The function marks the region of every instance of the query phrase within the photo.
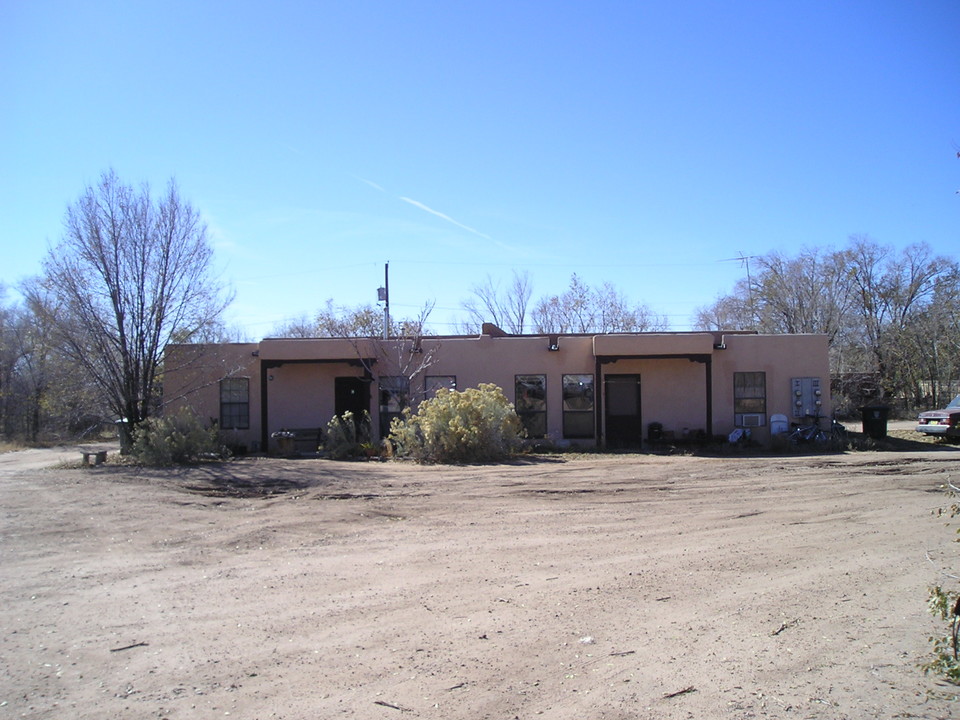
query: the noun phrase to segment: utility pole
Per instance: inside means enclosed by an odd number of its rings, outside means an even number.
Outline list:
[[[385,280],[384,287],[378,288],[378,300],[385,303],[384,308],[383,331],[383,340],[389,339],[389,260],[385,265]]]

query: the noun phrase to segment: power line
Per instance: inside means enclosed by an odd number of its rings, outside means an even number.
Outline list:
[[[722,262],[756,259],[760,256],[742,256],[712,261],[677,263],[606,263],[531,262],[529,266],[522,263],[491,261],[464,261],[460,262],[433,260],[406,260],[392,261],[396,265],[426,265],[460,267],[501,267],[517,269],[560,268],[570,268],[574,270],[585,268],[595,269],[602,268],[657,268],[672,267],[676,268],[707,267]],[[267,275],[237,277],[236,281],[264,280],[318,274],[336,270],[364,267],[376,267],[380,264],[376,262],[365,262],[340,265],[324,265],[308,270]]]

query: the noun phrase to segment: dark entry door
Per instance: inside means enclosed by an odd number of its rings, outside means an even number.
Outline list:
[[[640,374],[617,374],[605,376],[605,408],[606,444],[608,448],[621,448],[640,447],[642,443],[642,432],[640,394]]]
[[[335,377],[335,413],[339,416],[350,410],[356,417],[365,411],[369,412],[370,402],[370,382],[361,377]]]

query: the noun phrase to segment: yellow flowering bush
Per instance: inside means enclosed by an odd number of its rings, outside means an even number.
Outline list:
[[[327,424],[326,437],[320,448],[334,459],[343,459],[353,457],[365,457],[369,455],[373,447],[371,440],[371,418],[367,411],[355,416],[350,410],[339,416],[335,415]]]
[[[498,386],[488,383],[462,391],[440,389],[435,396],[420,403],[415,413],[409,408],[405,410],[402,418],[395,418],[391,424],[390,439],[397,455],[410,457],[420,462],[455,463],[488,462],[502,459],[510,455],[518,446],[524,432],[521,422],[512,405]]]

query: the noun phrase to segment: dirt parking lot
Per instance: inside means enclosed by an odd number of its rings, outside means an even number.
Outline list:
[[[88,469],[44,469],[41,455],[0,455],[0,628],[0,718],[317,718],[429,719],[960,718],[955,690],[920,672],[936,624],[925,608],[927,587],[960,569],[953,532],[931,513],[946,501],[940,486],[960,482],[960,448],[932,446],[924,451],[769,457],[625,455],[537,458],[502,466],[450,467],[255,458],[185,470],[138,470],[110,464]]]

